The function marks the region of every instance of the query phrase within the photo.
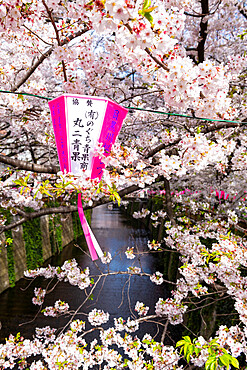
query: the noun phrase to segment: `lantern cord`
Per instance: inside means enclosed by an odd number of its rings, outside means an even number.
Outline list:
[[[52,100],[52,98],[47,97],[33,94],[22,92],[16,92],[8,91],[0,90],[0,93],[14,94],[16,95],[23,96],[21,95],[34,97],[47,100]]]
[[[212,122],[232,123],[240,125],[244,124],[246,126],[247,122],[218,119],[212,119],[203,117],[199,117],[182,114],[177,113],[173,113],[158,111],[149,109],[134,107],[123,107],[131,111],[136,110],[158,114],[170,116],[180,117],[205,121]],[[0,93],[15,94],[21,96],[29,96],[47,100],[52,100],[53,98],[37,95],[29,93],[21,92],[16,92],[0,90]]]
[[[165,112],[160,111],[156,111],[142,108],[134,107],[125,107],[131,111],[132,110],[138,110],[145,111],[158,114],[162,114],[170,116],[182,117],[187,118],[201,120],[213,122],[220,122],[240,124],[247,124],[247,122],[237,121],[226,120],[220,119],[214,119],[198,117],[191,116],[182,114]]]

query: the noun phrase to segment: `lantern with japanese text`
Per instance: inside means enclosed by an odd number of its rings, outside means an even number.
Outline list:
[[[71,94],[66,94],[54,99],[49,102],[60,166],[61,170],[73,173],[75,175],[80,175],[82,171],[87,170],[92,179],[101,179],[103,172],[104,164],[99,157],[94,155],[94,147],[99,141],[103,146],[105,156],[109,155],[111,149],[121,128],[123,121],[127,114],[128,110],[107,98],[99,97],[84,96]],[[81,193],[78,196],[78,210],[82,225],[92,259],[93,260],[104,255],[94,236],[86,220],[82,207]]]

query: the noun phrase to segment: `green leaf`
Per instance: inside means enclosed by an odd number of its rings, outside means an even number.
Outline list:
[[[52,197],[52,195],[47,191],[43,189],[42,193],[46,194],[47,196]]]
[[[127,367],[128,365],[128,359],[125,358],[124,360],[124,364],[123,367]]]
[[[197,357],[201,351],[201,349],[197,347],[195,347],[195,353]]]
[[[144,0],[143,9],[144,10],[150,7],[151,5],[151,0]]]
[[[184,345],[185,344],[185,340],[181,340],[176,343],[176,347],[179,347]]]
[[[118,205],[119,206],[120,206],[121,198],[117,192],[114,192],[114,195],[117,201]]]
[[[11,245],[13,243],[13,239],[11,238],[7,238],[6,240],[6,244],[9,245]]]
[[[184,352],[184,356],[187,357],[188,352],[188,348],[189,344],[187,343],[186,342],[183,348]]]
[[[151,24],[151,26],[153,22],[153,18],[150,13],[145,12],[144,15],[144,16]]]
[[[218,358],[217,360],[216,355],[211,355],[213,356],[209,356],[208,359],[205,364],[205,370],[216,370],[218,365]]]
[[[189,363],[191,355],[189,352],[188,352],[185,358],[187,359],[185,360]]]
[[[184,336],[183,338],[185,341],[185,342],[189,343],[193,343],[191,341],[191,338],[188,336]]]
[[[19,331],[16,335],[15,339],[18,340],[19,340],[21,335]]]
[[[189,346],[189,353],[192,354],[193,353],[195,349],[195,345],[193,344]]]
[[[210,366],[210,370],[217,370],[218,366],[218,362],[217,359],[215,363],[214,361]]]
[[[14,180],[13,183],[16,183],[14,184],[22,186],[22,182],[19,180]]]
[[[26,184],[29,179],[29,175],[30,177],[29,173],[24,179],[24,180]]]
[[[17,98],[22,100],[23,101],[24,101],[24,97],[21,93],[17,95],[19,96]]]
[[[143,11],[145,17],[145,13],[149,13],[153,11],[156,7],[157,9],[157,6],[153,6],[155,7],[150,7],[144,10]]]
[[[237,359],[231,356],[230,359],[230,364],[234,366],[235,368],[239,369],[239,363]]]
[[[223,354],[223,355],[219,357],[219,364],[227,367],[228,370],[229,368],[230,360],[229,356],[230,357],[228,354]]]
[[[156,8],[158,7],[156,6],[151,6],[151,0],[145,0],[143,6],[143,7],[138,13],[146,18],[151,24],[151,27],[153,24],[153,18],[150,13]]]

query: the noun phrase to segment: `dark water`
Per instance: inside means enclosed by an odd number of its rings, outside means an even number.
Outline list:
[[[125,319],[135,313],[134,309],[136,301],[140,301],[151,308],[148,314],[153,314],[155,305],[160,297],[166,298],[167,294],[164,284],[158,286],[152,283],[147,277],[132,276],[128,282],[128,275],[119,274],[102,279],[93,293],[93,299],[85,303],[80,312],[87,313],[94,308],[102,309],[110,314],[110,321],[106,327],[113,325],[113,317],[121,317]],[[134,251],[147,251],[148,232],[135,220],[126,218],[117,207],[110,211],[105,205],[93,210],[91,226],[102,249],[112,254],[113,260],[110,265],[110,271],[127,271],[128,267],[132,265],[140,267],[137,257],[133,260],[127,259],[124,253],[127,247],[135,247]],[[0,295],[0,319],[2,326],[0,333],[0,340],[3,341],[10,333],[15,334],[19,332],[26,337],[31,337],[34,332],[34,327],[42,327],[48,325],[53,327],[62,328],[68,321],[63,317],[56,319],[44,317],[41,313],[37,316],[36,320],[24,325],[18,325],[32,320],[38,311],[38,306],[34,306],[31,302],[33,295],[34,288],[48,283],[40,279],[34,281],[29,288],[23,291],[29,282],[23,279],[17,283],[15,288],[9,289]],[[53,305],[56,300],[60,299],[68,302],[71,308],[75,310],[86,298],[82,290],[62,282],[49,294],[45,301],[46,306]],[[83,269],[89,265],[91,274],[98,274],[98,268],[84,252],[72,244],[64,249],[60,255],[53,257],[48,263],[52,265],[60,265],[67,259],[75,258]],[[141,261],[141,266],[144,272],[151,273],[157,270],[162,271],[158,258],[148,254]],[[160,331],[155,323],[149,323],[137,333],[142,336],[146,331],[154,335]],[[82,248],[86,249],[85,241],[83,237],[78,243]],[[97,260],[98,267],[104,271],[108,268]],[[87,321],[85,314],[80,314],[77,318]],[[159,332],[157,339],[161,336]]]

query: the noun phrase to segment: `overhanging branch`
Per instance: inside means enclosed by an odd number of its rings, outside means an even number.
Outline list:
[[[16,209],[17,213],[23,218],[10,224],[0,227],[0,233],[14,228],[20,225],[29,220],[37,218],[42,216],[54,214],[58,214],[69,213],[77,211],[77,205],[73,205],[69,206],[65,206],[46,208],[40,209],[42,210],[27,213],[26,211]],[[126,195],[132,193],[141,189],[138,185],[132,185],[117,192],[122,199]],[[84,210],[91,209],[101,205],[106,204],[111,202],[108,197],[104,197],[94,202],[92,206],[87,205],[83,206]],[[161,178],[156,178],[155,182],[161,181]],[[151,185],[147,185],[147,187],[149,186]]]
[[[11,166],[17,168],[15,169],[24,170],[40,173],[55,174],[60,171],[59,170],[59,166],[51,165],[50,166],[37,164],[28,162],[26,161],[20,160],[5,156],[0,154],[0,163],[3,163]]]
[[[222,129],[234,128],[239,127],[245,123],[243,122],[222,122],[222,123],[210,125],[207,125],[206,128],[204,123],[204,127],[199,131],[204,134],[205,134],[216,131]],[[163,149],[167,149],[172,147],[178,144],[182,139],[182,137],[179,138],[170,144],[162,143],[160,144],[156,147],[150,150],[145,156],[145,158],[149,158],[153,156]]]

